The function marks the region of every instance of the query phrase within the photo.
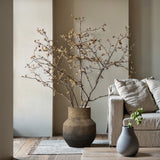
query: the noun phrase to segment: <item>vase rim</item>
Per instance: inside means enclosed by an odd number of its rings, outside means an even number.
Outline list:
[[[134,127],[122,126],[124,128],[130,129],[134,129]]]

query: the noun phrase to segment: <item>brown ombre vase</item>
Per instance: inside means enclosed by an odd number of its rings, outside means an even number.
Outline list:
[[[68,118],[63,124],[63,136],[65,140],[70,147],[78,147],[78,148],[82,147],[86,147],[90,146],[94,139],[95,139],[96,135],[96,125],[94,121],[90,118],[91,113],[91,109],[89,108],[76,108],[68,107]]]

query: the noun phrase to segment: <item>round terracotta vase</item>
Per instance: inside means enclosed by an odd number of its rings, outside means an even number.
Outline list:
[[[63,136],[68,145],[72,147],[86,147],[90,146],[94,139],[95,139],[96,135],[96,125],[94,121],[90,118],[91,112],[90,108],[76,108],[68,107],[68,118],[63,124]]]

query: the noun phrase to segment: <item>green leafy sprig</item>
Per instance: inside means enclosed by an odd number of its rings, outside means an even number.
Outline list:
[[[142,115],[143,111],[143,108],[139,108],[135,111],[137,112],[135,112],[130,115],[130,119],[136,120],[135,121],[137,125],[141,124],[141,123],[143,119]],[[132,128],[133,126],[130,120],[128,123],[128,127]]]

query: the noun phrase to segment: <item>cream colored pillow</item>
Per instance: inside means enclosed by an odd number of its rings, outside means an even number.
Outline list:
[[[152,94],[159,109],[160,111],[160,81],[154,80],[149,79],[148,81],[147,79],[147,82],[149,89]]]
[[[114,80],[115,84],[115,85],[118,91],[120,96],[124,99],[125,103],[125,106],[128,113],[130,114],[136,111],[138,107],[139,108],[143,108],[143,112],[153,112],[157,110],[158,108],[155,103],[153,98],[148,89],[147,84],[142,81],[140,81],[136,79],[118,80],[116,79]]]

